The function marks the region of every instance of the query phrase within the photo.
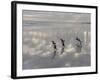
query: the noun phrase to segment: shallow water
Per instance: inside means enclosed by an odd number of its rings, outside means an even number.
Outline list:
[[[91,58],[90,49],[90,38],[91,34],[90,27],[90,14],[88,13],[75,13],[59,12],[55,12],[37,11],[30,11],[24,10],[23,13],[23,30],[22,34],[23,36],[22,40],[23,50],[23,58],[22,56],[23,64],[23,69],[32,69],[49,68],[66,67],[74,67],[89,66],[91,65],[90,56]],[[76,40],[76,36],[77,37],[81,40],[82,44],[82,48],[76,47],[76,45],[80,45],[80,42]],[[52,43],[53,40],[55,42],[56,50],[56,55],[52,58],[54,54],[54,46]],[[61,39],[65,40],[64,41],[64,51],[62,52],[63,45],[62,44]]]

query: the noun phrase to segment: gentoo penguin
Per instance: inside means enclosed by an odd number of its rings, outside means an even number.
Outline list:
[[[82,48],[82,40],[81,42],[80,38],[76,37],[76,45],[75,43],[76,48],[76,52],[80,53]]]
[[[60,38],[62,46],[61,55],[64,51],[65,45],[65,42],[64,44],[65,40],[61,39]]]
[[[52,58],[54,59],[56,55],[57,51],[56,43],[53,41],[51,41],[53,45],[54,50],[53,54],[54,54]]]

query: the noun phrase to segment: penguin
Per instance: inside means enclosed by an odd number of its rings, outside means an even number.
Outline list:
[[[52,58],[54,59],[56,55],[57,51],[56,43],[53,41],[51,41],[53,45],[54,50],[53,54],[54,54]]]
[[[75,46],[76,44],[76,52],[79,52],[80,54],[82,47],[82,40],[81,42],[80,38],[76,37],[77,44],[76,42]]]
[[[61,39],[60,38],[62,46],[61,54],[63,54],[65,46],[65,40]]]

